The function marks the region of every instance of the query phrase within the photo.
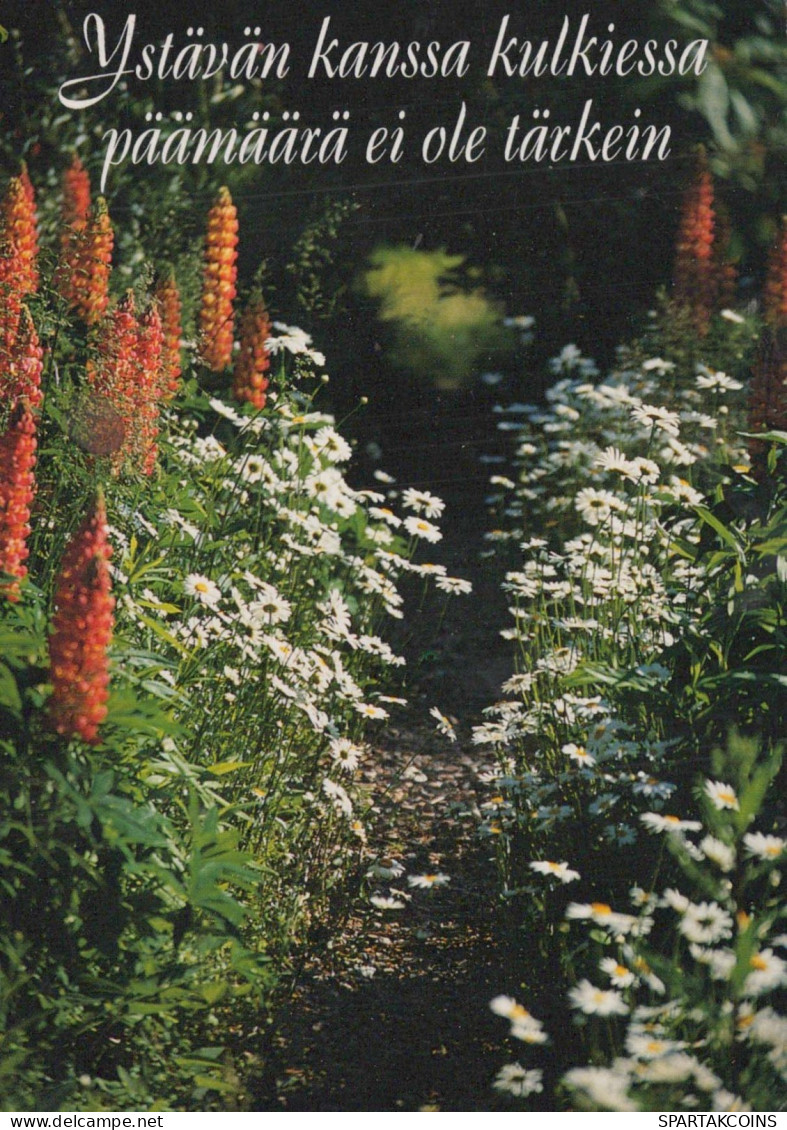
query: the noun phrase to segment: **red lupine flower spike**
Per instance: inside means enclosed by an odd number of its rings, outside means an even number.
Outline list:
[[[2,229],[0,240],[4,247],[4,254],[15,259],[15,284],[21,297],[35,291],[38,286],[38,235],[34,189],[24,168],[21,176],[11,178],[0,211],[0,222]]]
[[[266,401],[265,392],[270,381],[264,376],[270,365],[270,360],[266,345],[270,332],[270,324],[267,312],[261,296],[255,294],[242,314],[239,327],[239,351],[235,360],[233,379],[233,395],[238,401],[251,403],[257,411],[264,407]]]
[[[109,692],[109,665],[107,651],[112,636],[114,602],[108,565],[111,554],[103,497],[99,496],[95,504],[66,548],[56,586],[53,625],[49,646],[52,692],[48,707],[49,723],[56,732],[66,737],[79,737],[86,742],[97,743],[99,727],[106,717]]]
[[[783,217],[777,239],[771,251],[769,258],[763,298],[763,315],[766,323],[775,329],[787,326],[787,217]]]
[[[34,210],[31,206],[29,196],[20,177],[14,177],[10,182],[0,206],[0,366],[5,369],[9,366],[16,339],[23,301],[27,294],[34,288],[36,277],[35,259],[37,251],[37,235]]]
[[[19,285],[18,258],[8,246],[0,247],[0,367],[6,369],[10,363],[18,331],[23,301],[23,297]]]
[[[135,401],[137,415],[136,438],[144,474],[150,475],[154,471],[157,454],[156,438],[158,431],[159,404],[163,397],[162,353],[163,345],[163,331],[161,317],[157,307],[154,303],[139,319],[136,350],[136,358],[138,369],[138,382]]]
[[[234,327],[233,303],[236,293],[238,228],[237,213],[228,189],[223,186],[208,214],[202,296],[199,320],[199,351],[201,362],[214,371],[221,371],[231,363]]]
[[[701,337],[707,334],[712,316],[731,298],[734,270],[725,260],[726,249],[725,224],[718,219],[715,205],[713,181],[703,150],[700,150],[695,178],[685,193],[676,244],[673,287],[673,295],[677,304],[689,311],[695,331]]]
[[[112,455],[114,469],[118,473],[128,461],[148,475],[155,467],[159,406],[162,395],[162,326],[158,310],[153,307],[138,319],[136,314],[133,293],[129,291],[100,326],[95,338],[96,350],[88,366],[85,402],[82,407],[81,417],[89,422],[84,440],[77,431],[75,439],[94,454]]]
[[[28,403],[21,401],[12,413],[5,432],[0,437],[0,571],[20,579],[26,577],[27,569],[24,563],[28,556],[27,539],[30,533],[29,518],[35,490],[34,468],[36,461],[36,432],[35,419]],[[0,594],[15,603],[19,598],[19,586],[17,581],[0,581]]]
[[[60,292],[69,304],[89,326],[97,324],[106,312],[109,299],[109,281],[114,235],[105,200],[99,198],[84,227],[64,248],[61,264],[56,276],[56,284]]]
[[[64,173],[62,181],[63,191],[62,218],[65,226],[64,241],[72,238],[74,233],[78,233],[86,227],[91,205],[91,189],[89,176],[78,155],[74,154],[71,164]]]
[[[94,333],[95,352],[88,362],[85,389],[76,439],[87,450],[95,454],[112,456],[115,470],[119,470],[133,446],[132,435],[137,422],[134,406],[139,377],[139,366],[137,355],[138,323],[134,307],[133,293],[129,291],[100,324]]]
[[[38,262],[39,248],[39,242],[38,219],[36,209],[36,196],[34,187],[30,178],[26,163],[22,162],[20,177],[30,216],[30,244],[31,260],[29,277],[32,284],[31,291],[37,291],[39,282]]]
[[[163,336],[162,349],[162,397],[168,400],[174,397],[179,390],[182,367],[181,361],[182,313],[182,303],[174,275],[171,270],[159,283],[155,293],[155,297],[161,318]]]
[[[27,308],[23,306],[16,333],[10,347],[4,342],[0,342],[0,398],[13,403],[24,398],[34,410],[39,408],[43,399],[41,384],[44,354],[31,316]]]

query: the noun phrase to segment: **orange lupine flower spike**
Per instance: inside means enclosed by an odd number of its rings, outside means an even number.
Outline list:
[[[34,252],[37,242],[34,213],[30,207],[29,200],[21,179],[17,177],[11,180],[0,206],[0,366],[7,369],[15,344],[23,301],[31,287],[31,266],[34,262]]]
[[[236,295],[238,229],[237,212],[228,189],[222,186],[208,215],[202,296],[199,320],[200,341],[199,354],[203,363],[213,371],[221,371],[231,363],[234,325],[233,303]]]
[[[96,350],[88,363],[86,377],[86,393],[83,414],[93,426],[97,425],[100,432],[96,454],[112,455],[115,471],[119,470],[134,445],[134,435],[139,421],[135,409],[137,390],[140,380],[140,366],[137,354],[139,329],[133,294],[130,290],[101,322],[94,332],[93,341]],[[92,450],[97,446],[89,436],[88,449]]]
[[[21,166],[20,179],[32,220],[32,269],[33,291],[37,290],[39,281],[38,265],[39,245],[39,239],[38,220],[36,208],[36,196],[35,189],[31,180],[26,163],[23,161]]]
[[[36,461],[36,425],[30,406],[22,400],[13,411],[5,431],[0,437],[0,571],[20,579],[26,577],[27,569],[24,563],[28,556],[27,539],[30,533],[29,518],[35,490],[34,468]],[[14,602],[20,598],[18,581],[0,582],[0,595]]]
[[[265,392],[270,381],[264,376],[270,365],[270,360],[266,345],[270,332],[270,324],[267,312],[261,296],[256,295],[251,298],[241,318],[239,328],[239,340],[240,348],[235,360],[233,380],[233,395],[237,400],[250,402],[258,411],[264,407],[266,401]]]
[[[118,473],[128,461],[148,475],[155,467],[159,408],[162,397],[162,326],[158,310],[154,307],[138,318],[136,314],[133,293],[129,291],[102,323],[95,335],[95,352],[88,365],[86,387],[89,395],[81,414],[98,425],[103,435],[88,438],[86,443],[76,436],[82,446],[95,453],[112,455],[114,469]]]
[[[68,239],[75,233],[83,230],[86,225],[91,205],[91,189],[89,176],[78,155],[74,154],[69,168],[65,170],[62,180],[63,197],[62,208],[62,216],[65,227],[64,240]]]
[[[9,246],[0,246],[0,366],[6,367],[14,349],[24,297],[19,286],[18,258]]]
[[[181,361],[182,313],[182,303],[174,274],[171,270],[158,284],[155,296],[161,318],[163,336],[162,349],[162,396],[168,400],[174,397],[179,390],[182,367]]]
[[[105,200],[99,198],[84,227],[66,246],[60,268],[56,277],[56,283],[61,294],[87,325],[91,326],[100,321],[107,309],[109,298],[109,281],[114,235]]]
[[[38,233],[34,193],[27,171],[23,170],[23,175],[11,178],[0,210],[1,238],[6,254],[10,254],[16,261],[16,286],[21,297],[34,292],[38,286]]]
[[[763,297],[763,315],[767,324],[774,328],[787,326],[787,217],[783,217],[777,239],[770,253]]]
[[[23,306],[14,340],[10,345],[0,340],[0,398],[13,403],[23,398],[35,409],[41,406],[43,398],[41,387],[44,354],[31,316],[27,308]]]
[[[705,336],[709,328],[711,317],[717,307],[718,285],[718,266],[714,249],[716,222],[713,181],[703,152],[699,154],[698,164],[694,179],[684,195],[680,223],[676,243],[673,285],[673,294],[677,303],[691,311],[693,324],[698,335]]]
[[[143,473],[150,475],[154,471],[157,454],[157,444],[159,408],[163,395],[162,353],[163,349],[163,328],[160,314],[155,302],[139,319],[136,349],[136,360],[138,368],[138,380],[135,398],[136,420],[136,441],[140,456]]]
[[[77,736],[86,742],[95,743],[99,740],[98,731],[107,714],[109,667],[107,651],[112,636],[114,602],[108,565],[111,554],[103,497],[99,497],[66,548],[56,584],[53,626],[49,644],[52,691],[48,706],[49,723],[56,732],[67,737]]]
[[[99,396],[114,396],[119,392],[130,400],[137,380],[137,363],[136,354],[138,327],[133,291],[129,291],[101,322],[91,337],[96,351],[87,364],[87,386]]]

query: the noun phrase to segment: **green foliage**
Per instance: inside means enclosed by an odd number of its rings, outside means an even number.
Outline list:
[[[361,278],[364,293],[379,304],[379,317],[392,325],[391,361],[397,367],[433,380],[438,388],[455,388],[466,382],[477,370],[480,359],[492,353],[505,353],[512,344],[501,323],[500,312],[489,298],[478,288],[470,289],[461,281],[460,270],[464,263],[464,256],[449,254],[443,250],[428,252],[403,246],[378,248],[370,257],[370,267]]]

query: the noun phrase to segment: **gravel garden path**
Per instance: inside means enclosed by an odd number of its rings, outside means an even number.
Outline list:
[[[521,941],[498,903],[493,844],[478,837],[478,812],[488,796],[486,752],[471,745],[468,722],[497,697],[500,683],[510,670],[507,649],[496,634],[505,617],[497,576],[478,558],[488,471],[479,465],[472,430],[479,422],[454,411],[448,438],[452,445],[449,477],[444,464],[438,478],[427,453],[419,485],[443,495],[448,505],[439,557],[452,574],[473,580],[474,597],[452,601],[438,632],[430,615],[407,645],[411,722],[399,728],[391,725],[369,758],[364,773],[376,810],[368,828],[370,856],[400,861],[406,872],[398,880],[366,880],[340,935],[303,972],[293,996],[275,1022],[265,1081],[255,1097],[257,1110],[318,1111],[492,1111],[512,1108],[490,1088],[497,1071],[517,1050],[506,1050],[506,1026],[488,1010],[493,995],[511,990],[519,980]],[[432,704],[462,720],[456,745],[436,735],[427,714]],[[449,882],[428,890],[410,889],[407,875],[446,874]],[[404,909],[379,909],[370,903],[371,894],[389,895],[391,888],[404,893]],[[411,436],[414,446],[428,453],[425,437]]]
[[[487,1008],[492,997],[516,980],[514,946],[496,909],[494,869],[489,848],[477,839],[474,811],[485,795],[476,759],[461,751],[424,748],[424,736],[394,731],[365,776],[379,799],[370,844],[380,857],[401,860],[408,874],[443,873],[450,877],[447,884],[427,890],[409,890],[404,879],[375,882],[371,888],[387,895],[391,886],[412,896],[402,910],[377,909],[362,895],[328,954],[306,968],[295,993],[278,1022],[269,1060],[268,1091],[256,1109],[299,1111],[462,1111],[506,1109],[489,1087],[504,1059],[504,1026]]]

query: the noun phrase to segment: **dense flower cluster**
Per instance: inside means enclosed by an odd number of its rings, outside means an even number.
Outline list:
[[[11,179],[0,207],[0,329],[0,392],[12,397],[17,384],[16,371],[22,360],[28,343],[22,343],[20,356],[19,329],[25,298],[36,290],[38,283],[38,236],[34,192],[25,168],[22,175]]]
[[[62,219],[64,227],[61,237],[62,247],[67,250],[74,236],[85,228],[91,208],[91,188],[89,175],[78,155],[74,154],[71,163],[63,174],[62,183],[63,198],[62,203]]]
[[[9,348],[2,350],[0,368],[0,397],[12,404],[24,398],[33,409],[40,407],[43,397],[41,386],[44,354],[31,316],[26,307],[22,307],[13,338],[13,342]]]
[[[717,816],[709,821],[675,819],[670,826],[646,813],[642,818],[655,833],[669,837],[690,881],[700,877],[699,901],[673,886],[656,895],[637,888],[631,890],[632,914],[619,914],[606,907],[615,954],[602,958],[598,966],[612,987],[597,988],[586,981],[571,992],[572,1005],[591,1016],[621,1015],[628,1019],[622,1041],[626,1054],[615,1059],[611,1067],[575,1067],[566,1074],[565,1083],[592,1108],[612,1110],[674,1109],[674,1103],[718,1111],[745,1110],[770,1108],[769,1096],[781,1092],[787,1077],[787,1020],[767,999],[787,986],[787,961],[774,951],[784,948],[787,937],[773,932],[779,916],[753,893],[763,875],[780,882],[775,866],[787,847],[781,838],[737,829],[734,818]],[[740,801],[728,784],[707,780],[706,790],[718,812],[738,812]],[[650,943],[652,932],[672,939],[673,962],[667,966]],[[571,903],[566,917],[605,924],[592,907]],[[742,1082],[748,1087],[748,1100],[733,1089]],[[735,894],[725,876],[738,874]],[[731,1046],[735,1046],[735,1069],[731,1070]]]
[[[270,324],[265,306],[260,296],[254,296],[247,305],[240,320],[239,329],[239,351],[235,359],[232,390],[235,400],[250,403],[255,409],[260,410],[264,407],[266,399],[265,392],[269,383],[265,375],[270,365],[270,358],[266,347],[270,334]]]
[[[109,665],[107,651],[112,636],[114,602],[108,564],[111,553],[103,498],[99,498],[66,547],[56,585],[55,610],[49,647],[52,689],[48,707],[50,725],[59,734],[93,743],[99,741],[99,727],[106,717],[109,692]]]
[[[264,726],[245,743],[244,768],[233,777],[237,803],[252,803],[261,816],[252,833],[272,845],[285,829],[264,818],[286,780],[287,794],[305,794],[300,810],[304,823],[298,866],[306,868],[321,840],[317,830],[332,828],[354,851],[363,843],[365,802],[356,787],[357,771],[369,754],[362,737],[364,723],[385,720],[398,701],[380,693],[386,671],[404,663],[382,636],[381,620],[403,616],[399,581],[427,579],[451,593],[470,589],[436,564],[419,565],[413,556],[426,537],[400,538],[406,519],[392,509],[397,499],[414,518],[425,509],[439,515],[443,502],[422,491],[397,492],[390,480],[384,492],[351,488],[342,471],[352,452],[330,415],[313,408],[304,394],[292,392],[271,396],[263,411],[239,408],[217,398],[199,403],[199,412],[211,422],[208,435],[176,428],[164,472],[178,480],[180,504],[162,498],[165,525],[154,546],[167,587],[140,588],[127,582],[124,554],[133,537],[142,552],[154,531],[154,511],[119,516],[116,537],[123,549],[114,577],[121,588],[120,615],[144,636],[153,617],[158,622],[157,638],[170,640],[173,691],[188,688],[210,714],[212,733],[232,733],[250,717],[264,718]],[[289,326],[267,341],[271,355],[289,354],[314,360],[307,335]],[[295,916],[306,913],[295,884],[270,895],[291,902]],[[417,886],[446,882],[438,873],[418,879]],[[172,579],[176,579],[179,609],[172,607]],[[202,751],[182,749],[183,756],[201,756]],[[280,754],[271,758],[271,740]]]
[[[25,563],[28,556],[27,539],[30,533],[30,511],[35,491],[34,467],[36,460],[36,424],[29,405],[22,400],[13,411],[4,431],[0,436],[0,571],[20,579],[28,573]],[[17,582],[0,582],[0,594],[13,601],[18,599],[19,587]]]
[[[220,371],[230,365],[234,340],[234,312],[233,305],[236,294],[238,229],[237,212],[228,189],[222,187],[208,215],[205,248],[203,286],[199,318],[200,358],[207,367],[215,371]]]
[[[114,233],[105,201],[100,197],[90,212],[84,225],[64,246],[60,264],[55,277],[55,283],[60,293],[68,304],[88,326],[96,325],[105,314],[109,301],[109,282],[114,241]]]
[[[707,334],[712,316],[731,300],[734,281],[734,269],[726,260],[728,237],[727,225],[716,204],[713,181],[703,152],[699,157],[694,178],[684,197],[679,228],[677,236],[673,283],[673,296],[677,305],[687,310],[695,332],[702,338]]]
[[[11,179],[0,209],[0,241],[3,257],[12,257],[14,264],[13,285],[20,300],[38,288],[38,234],[34,191],[27,170],[23,169],[21,175]]]
[[[626,1025],[612,1066],[574,1067],[562,1080],[580,1109],[675,1109],[675,1104],[718,1110],[764,1108],[784,1084],[787,1024],[765,999],[787,983],[787,963],[776,953],[785,936],[773,933],[776,918],[761,879],[785,848],[778,836],[745,830],[762,799],[762,784],[746,776],[752,753],[730,753],[722,772],[702,785],[703,819],[684,819],[675,801],[686,794],[685,746],[670,721],[686,704],[675,669],[685,639],[692,652],[713,646],[705,634],[727,592],[714,561],[699,552],[705,521],[712,522],[713,494],[749,471],[747,453],[735,439],[747,411],[743,383],[714,364],[667,360],[656,351],[663,334],[656,313],[644,341],[620,351],[617,368],[594,384],[595,367],[569,346],[551,366],[562,378],[546,393],[546,406],[513,405],[499,425],[516,436],[516,466],[512,477],[494,476],[502,521],[487,537],[497,552],[517,555],[504,583],[515,625],[502,633],[517,646],[517,670],[475,734],[476,743],[496,749],[500,768],[481,830],[501,844],[509,896],[522,892],[542,913],[564,906],[567,919],[586,922],[609,940],[597,968],[577,969],[573,948],[565,1001],[587,1027],[600,1019]],[[662,837],[694,886],[694,894],[670,888],[654,896],[652,837]],[[729,363],[738,365],[746,318],[726,310],[718,328]],[[603,893],[567,904],[560,888],[581,889],[590,877]],[[618,910],[612,893],[631,881],[632,910]],[[751,1064],[743,1073],[730,1071],[730,1040],[744,1041],[736,1062]],[[525,1096],[516,1087],[532,1068],[511,1064],[511,1094]],[[638,849],[619,864],[620,848],[636,844]],[[716,525],[731,546],[737,536]]]
[[[179,392],[182,369],[181,347],[182,329],[182,305],[180,295],[173,271],[169,271],[159,282],[155,291],[154,297],[160,315],[162,331],[161,358],[161,376],[164,399],[170,400]]]
[[[163,337],[161,318],[155,305],[138,318],[133,295],[130,291],[98,327],[95,353],[87,370],[87,394],[83,399],[80,430],[85,436],[87,448],[96,454],[113,455],[113,464],[118,470],[130,461],[145,474],[151,474],[155,465],[159,407],[164,392],[161,361]]]

